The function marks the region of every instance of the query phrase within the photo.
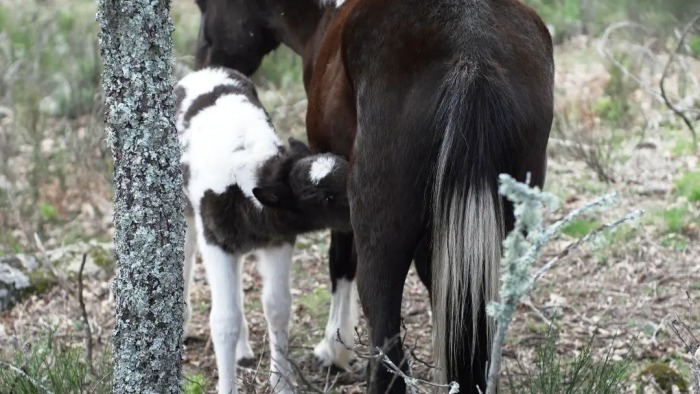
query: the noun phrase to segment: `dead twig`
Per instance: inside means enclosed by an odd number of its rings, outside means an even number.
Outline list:
[[[423,360],[419,357],[417,355],[415,352],[417,345],[418,338],[417,337],[413,348],[410,349],[410,354],[414,360],[415,360],[429,369],[437,369],[437,367]]]
[[[84,252],[78,274],[78,299],[85,332],[85,349],[86,353],[85,356],[86,362],[92,374],[96,373],[92,362],[92,353],[93,349],[92,334],[83,296],[83,273],[87,257],[87,253]]]
[[[549,327],[553,325],[553,322],[546,317],[532,302],[529,298],[522,300],[521,302],[533,311],[545,324]]]
[[[679,40],[679,42],[675,50],[671,54],[664,68],[659,85],[662,99],[667,107],[675,114],[681,118],[688,128],[691,133],[694,147],[697,149],[697,135],[694,127],[684,112],[677,108],[669,99],[665,90],[665,81],[670,67],[677,55],[683,47],[686,38],[691,31],[695,26],[695,25],[700,19],[700,11],[699,9],[693,19],[689,22]]]
[[[403,379],[406,385],[413,390],[417,389],[420,384],[438,388],[448,388],[450,394],[459,393],[459,385],[456,381],[449,384],[438,384],[421,379],[409,376],[403,372],[400,368],[393,363],[388,356],[384,353],[380,347],[375,348],[377,354],[371,357],[379,360],[387,367],[389,372]]]
[[[297,378],[298,378],[301,384],[302,382],[308,391],[320,394],[325,394],[325,392],[317,387],[312,383],[305,377],[303,372],[299,366],[292,360],[288,358],[289,365],[291,366],[294,371]]]

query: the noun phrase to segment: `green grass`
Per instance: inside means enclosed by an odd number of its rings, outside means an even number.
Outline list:
[[[700,201],[700,172],[689,172],[684,174],[681,178],[677,180],[675,184],[676,190],[677,195],[685,197],[690,202],[695,202]]]
[[[46,388],[54,393],[109,393],[111,389],[111,356],[108,351],[92,360],[95,373],[91,373],[89,368],[84,359],[84,351],[82,347],[70,345],[65,339],[57,340],[50,331],[40,340],[35,340],[26,344],[24,348],[13,352],[9,360],[1,360],[0,373],[0,392],[23,394],[44,393]]]
[[[329,307],[331,299],[331,295],[329,291],[325,289],[317,288],[301,296],[297,299],[297,303],[303,307],[305,312],[303,313],[310,313],[313,317],[315,319],[319,321],[323,321],[327,320]]]
[[[687,138],[680,137],[676,137],[676,141],[674,146],[671,151],[674,157],[681,157],[687,155],[694,154],[694,148],[692,140]]]
[[[686,226],[696,220],[691,214],[687,206],[681,206],[660,211],[656,214],[661,220],[663,225],[661,237],[659,241],[661,245],[675,252],[685,252],[689,247],[689,240],[684,234]]]
[[[183,384],[183,394],[206,394],[213,384],[200,372],[197,373],[192,375],[185,376]]]
[[[567,235],[576,238],[580,238],[586,235],[596,229],[601,225],[600,221],[593,219],[576,219],[569,224],[563,228],[562,232]]]
[[[687,207],[679,207],[677,208],[671,208],[661,212],[660,214],[665,224],[667,234],[668,233],[673,233],[678,234],[682,232],[683,227],[687,224],[689,216],[689,212]]]
[[[660,239],[660,244],[666,248],[678,253],[681,253],[687,250],[690,246],[689,242],[687,238],[681,235],[673,233],[675,234],[668,234],[664,236]]]

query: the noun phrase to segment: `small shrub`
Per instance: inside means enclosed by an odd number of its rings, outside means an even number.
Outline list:
[[[639,375],[638,382],[637,393],[644,393],[645,386],[649,385],[649,380],[653,379],[654,381],[663,392],[672,394],[674,385],[680,393],[688,393],[688,384],[681,374],[680,374],[668,365],[663,363],[652,363],[642,370]]]
[[[519,379],[514,378],[508,370],[508,383],[511,393],[551,394],[568,393],[612,394],[622,392],[627,376],[627,372],[629,365],[629,358],[625,357],[624,361],[612,361],[612,346],[602,360],[595,359],[592,352],[595,336],[591,337],[589,341],[581,351],[580,355],[571,360],[567,360],[557,352],[556,345],[559,337],[557,329],[552,324],[546,332],[541,346],[537,347],[534,365],[533,369],[528,369],[518,364]]]
[[[553,134],[565,142],[564,148],[564,152],[572,158],[583,161],[590,169],[594,171],[599,181],[607,183],[615,182],[615,176],[613,166],[613,155],[619,138],[616,130],[612,130],[607,134],[591,132],[588,125],[580,118],[580,114],[566,112],[555,115],[553,123]]]

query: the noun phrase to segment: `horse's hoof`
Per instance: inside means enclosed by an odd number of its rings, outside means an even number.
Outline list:
[[[341,346],[333,346],[329,345],[327,340],[324,340],[317,345],[314,350],[314,359],[316,368],[324,369],[329,367],[333,367],[342,372],[350,370],[350,363],[352,360],[353,353]]]
[[[330,368],[330,375],[333,375],[348,372],[349,370],[340,366],[339,366],[334,363],[327,364],[324,360],[317,358],[319,357],[314,357],[314,365],[316,369],[321,370],[325,372]]]
[[[256,366],[256,359],[252,357],[244,357],[238,360],[237,359],[237,364],[239,367],[246,368],[252,368]]]

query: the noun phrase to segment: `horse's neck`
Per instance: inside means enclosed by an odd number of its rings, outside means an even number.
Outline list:
[[[272,28],[278,35],[278,39],[298,54],[303,56],[308,43],[312,41],[316,31],[325,12],[319,5],[319,0],[299,0],[295,1],[285,0],[275,0],[270,2],[275,4],[269,7],[269,21]]]

